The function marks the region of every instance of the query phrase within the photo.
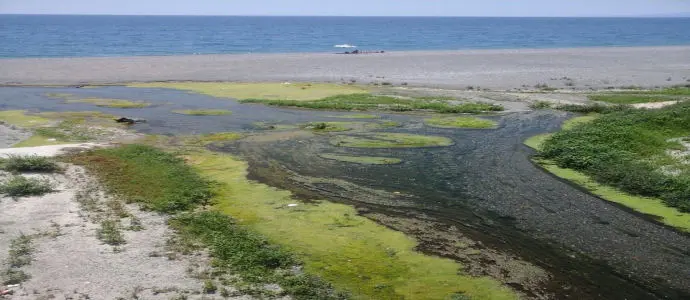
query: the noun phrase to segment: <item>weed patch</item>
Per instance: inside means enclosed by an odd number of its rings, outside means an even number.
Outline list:
[[[32,237],[22,234],[10,242],[7,261],[7,268],[0,274],[3,284],[7,285],[14,284],[19,284],[29,279],[31,277],[19,268],[32,264],[32,256],[34,249],[32,243]]]
[[[53,185],[46,179],[29,178],[20,175],[16,175],[5,181],[0,183],[0,194],[4,194],[10,197],[40,196],[49,193],[53,191]]]
[[[6,171],[15,173],[28,172],[40,172],[49,173],[62,171],[55,161],[50,158],[33,155],[28,156],[12,155],[4,159],[0,159],[0,166]]]
[[[286,271],[300,263],[294,256],[282,248],[271,243],[263,237],[249,231],[237,224],[229,217],[218,212],[207,212],[181,214],[170,220],[169,224],[181,235],[182,239],[189,241],[196,241],[208,246],[214,259],[214,266],[219,272],[228,271],[239,272],[244,280],[253,283],[277,283],[289,294],[298,299],[346,299],[345,295],[334,292],[332,287],[327,283],[315,277],[305,274],[297,274]],[[211,280],[205,280],[204,291],[208,293],[215,293],[217,288]]]
[[[681,103],[656,110],[625,110],[604,115],[591,122],[579,125],[555,134],[544,142],[540,155],[544,158],[554,161],[559,167],[577,170],[590,176],[598,182],[618,188],[633,195],[660,198],[669,206],[675,207],[684,212],[690,212],[690,172],[682,172],[676,176],[665,174],[659,170],[669,162],[667,150],[679,146],[672,139],[690,135],[690,103]]]
[[[117,148],[96,150],[75,155],[69,158],[70,162],[81,165],[98,176],[106,188],[113,193],[122,197],[128,201],[139,203],[145,208],[161,212],[172,213],[187,210],[199,205],[207,204],[212,196],[211,189],[211,183],[200,176],[180,158],[149,146],[137,145],[128,145]]]
[[[105,220],[101,222],[100,227],[97,231],[98,239],[107,244],[113,246],[121,245],[126,242],[124,236],[120,227],[120,222],[116,220]]]
[[[316,109],[345,110],[382,110],[399,111],[422,110],[429,110],[441,113],[476,113],[496,111],[502,111],[503,107],[498,105],[483,103],[473,103],[451,104],[447,100],[431,99],[417,99],[386,96],[365,94],[352,94],[350,95],[338,95],[312,101],[248,99],[240,102],[246,103],[260,103],[275,106],[283,106]]]

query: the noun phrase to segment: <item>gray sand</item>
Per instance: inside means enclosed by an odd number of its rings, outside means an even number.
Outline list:
[[[582,88],[633,85],[650,86],[686,83],[690,80],[690,46],[674,46],[670,47],[641,47],[517,50],[492,50],[393,52],[381,54],[349,55],[315,53],[175,56],[139,57],[15,59],[0,59],[0,84],[65,84],[184,80],[209,81],[326,81],[337,82],[355,80],[359,83],[388,82],[395,84],[407,83],[411,85],[453,88],[463,88],[469,85],[495,89],[507,89],[544,84],[554,87],[564,87],[568,85]]]

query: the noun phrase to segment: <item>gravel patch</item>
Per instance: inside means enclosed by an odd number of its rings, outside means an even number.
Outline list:
[[[639,85],[644,86],[686,84],[685,80],[690,74],[688,63],[690,56],[690,47],[684,46],[667,47],[630,47],[547,49],[435,51],[388,52],[374,55],[343,55],[323,53],[267,54],[124,57],[90,58],[52,58],[6,59],[0,60],[0,84],[71,84],[182,80],[207,81],[285,81],[350,82],[354,80],[360,84],[387,82],[393,85],[440,87],[463,89],[468,86],[496,89],[511,89],[544,85],[555,88],[601,88],[613,86]]]

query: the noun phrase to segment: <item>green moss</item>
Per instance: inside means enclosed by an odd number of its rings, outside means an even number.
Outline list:
[[[128,108],[142,108],[147,107],[152,104],[144,102],[133,101],[122,99],[97,98],[95,97],[81,98],[75,95],[66,93],[49,93],[44,96],[55,98],[59,98],[65,100],[65,103],[87,103],[102,107],[119,108],[127,109]]]
[[[242,224],[291,251],[303,260],[308,273],[315,274],[333,283],[337,288],[351,292],[356,299],[446,299],[461,291],[473,299],[517,299],[516,295],[495,281],[488,278],[467,276],[461,272],[461,266],[452,260],[427,256],[415,251],[416,242],[403,234],[389,229],[365,218],[358,216],[354,208],[345,205],[326,202],[315,204],[299,204],[295,207],[287,206],[294,202],[291,193],[246,180],[247,164],[225,154],[202,152],[188,156],[188,160],[210,179],[218,183],[214,200],[219,210],[232,216]]]
[[[658,217],[662,223],[690,232],[690,214],[681,212],[677,209],[667,206],[661,199],[655,198],[637,196],[626,193],[618,189],[598,183],[588,176],[575,170],[558,167],[553,161],[547,160],[534,160],[547,170],[558,177],[565,179],[585,188],[593,194],[598,196],[605,200],[621,204],[634,210],[642,213]]]
[[[311,123],[308,123],[302,126],[302,128],[310,130],[317,133],[322,132],[339,132],[348,131],[363,126],[363,123],[355,122],[315,122]]]
[[[375,133],[371,134],[365,134],[353,136],[336,136],[329,141],[332,145],[344,147],[367,148],[403,148],[426,147],[448,146],[453,144],[453,141],[445,137],[435,136],[429,136],[398,133]]]
[[[524,141],[524,144],[536,150],[541,150],[541,148],[544,142],[554,134],[548,133],[544,133],[546,134],[541,134],[533,136]]]
[[[166,88],[186,90],[217,97],[244,99],[288,100],[287,99],[300,101],[309,100],[316,100],[331,96],[345,94],[367,94],[367,91],[358,87],[347,85],[312,83],[295,83],[291,84],[277,83],[231,83],[227,82],[223,83],[189,82],[156,82],[152,83],[138,83],[127,85],[131,87],[154,88]]]
[[[594,113],[586,115],[574,117],[567,120],[563,123],[562,128],[564,130],[569,130],[574,128],[582,124],[590,123],[591,122],[598,118],[601,115]]]
[[[199,109],[197,110],[173,110],[174,113],[187,115],[202,116],[209,116],[228,115],[232,114],[232,112],[228,110],[218,109]]]
[[[35,134],[28,139],[14,145],[13,147],[26,147],[46,145],[68,144],[78,142],[84,142],[109,133],[105,128],[111,127],[115,128],[122,127],[113,121],[114,116],[98,112],[87,111],[77,112],[56,112],[28,113],[24,111],[0,111],[0,115],[5,117],[0,119],[8,123],[32,129]]]
[[[284,124],[275,124],[264,122],[255,122],[252,124],[255,128],[263,130],[290,130],[299,128],[300,127],[296,125]]]
[[[0,111],[0,121],[21,127],[28,128],[46,125],[51,123],[52,121],[46,118],[36,115],[28,114],[27,111],[17,110],[10,110],[8,111]]]
[[[245,136],[241,134],[234,132],[218,132],[220,133],[203,134],[205,135],[188,136],[182,137],[185,145],[189,145],[191,146],[195,145],[200,146],[204,146],[212,143],[221,142],[226,142],[236,140]]]
[[[100,107],[118,108],[125,109],[143,108],[147,107],[151,105],[151,103],[141,102],[122,99],[93,98],[86,98],[82,99],[74,99],[66,100],[67,103],[86,103],[93,104]]]
[[[374,165],[397,164],[403,162],[397,158],[381,157],[359,156],[355,156],[335,154],[329,154],[325,153],[323,154],[319,154],[319,156],[326,159],[335,160],[343,162],[362,164]]]
[[[434,127],[449,128],[491,128],[496,127],[497,123],[493,121],[474,117],[443,117],[437,117],[433,118],[427,119],[425,121],[426,124]]]

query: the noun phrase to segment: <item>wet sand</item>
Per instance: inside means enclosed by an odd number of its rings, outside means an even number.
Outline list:
[[[215,81],[298,81],[337,82],[354,80],[359,83],[386,82],[396,85],[406,83],[413,86],[464,88],[468,86],[496,89],[508,89],[545,84],[551,87],[561,87],[596,88],[631,85],[648,86],[684,84],[690,80],[690,46],[673,46],[667,47],[576,48],[568,49],[429,51],[409,52],[389,52],[381,54],[349,55],[321,53],[218,55],[129,57],[16,59],[0,59],[0,84],[60,84],[115,83],[138,81],[170,81],[174,80]]]

